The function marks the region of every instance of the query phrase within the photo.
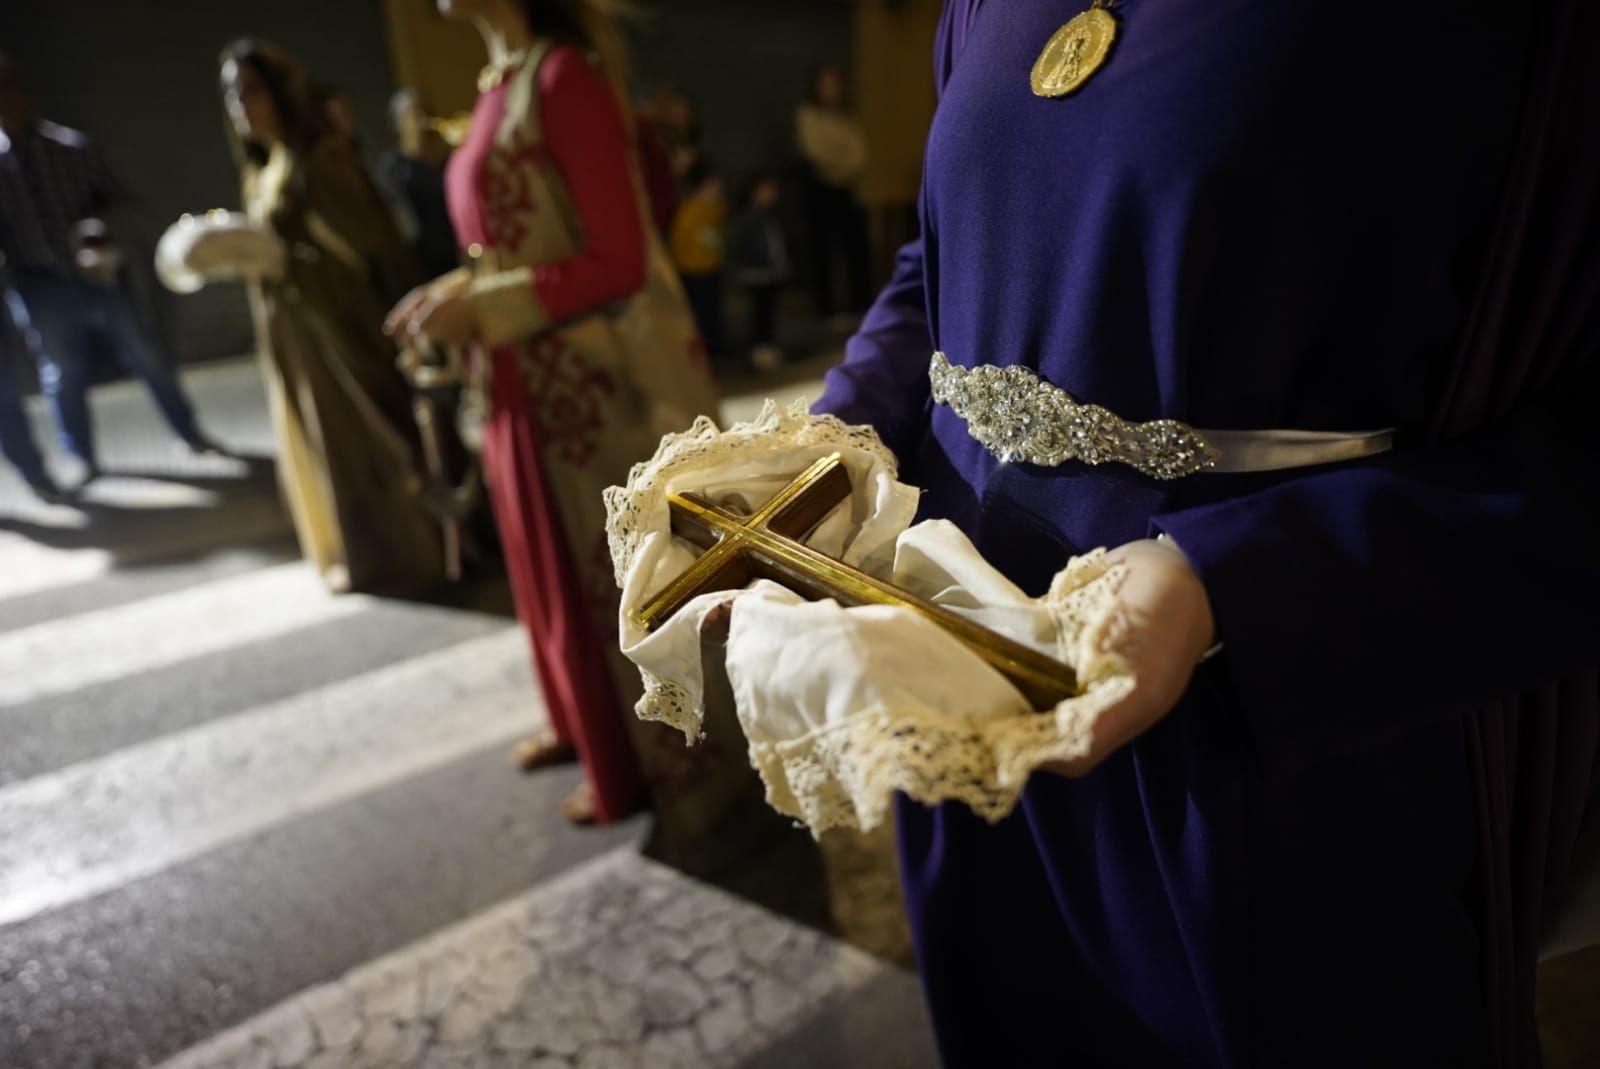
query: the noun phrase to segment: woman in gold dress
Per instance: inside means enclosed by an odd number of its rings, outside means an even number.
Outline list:
[[[274,46],[243,39],[226,48],[221,57],[221,88],[248,215],[283,239],[289,253],[284,278],[252,287],[252,307],[279,447],[279,476],[303,552],[333,591],[410,589],[429,584],[443,575],[439,534],[417,497],[417,434],[394,346],[381,332],[384,312],[415,280],[416,266],[398,228],[347,141],[330,131],[303,68]]]

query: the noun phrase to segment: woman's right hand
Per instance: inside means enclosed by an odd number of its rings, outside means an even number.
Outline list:
[[[383,326],[384,332],[391,336],[405,336],[419,312],[427,305],[443,300],[448,294],[464,287],[471,280],[464,271],[456,271],[438,277],[412,289],[388,313]]]

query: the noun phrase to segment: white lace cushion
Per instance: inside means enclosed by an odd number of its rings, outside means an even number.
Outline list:
[[[757,420],[719,434],[708,423],[666,442],[652,464],[637,467],[626,490],[611,490],[613,549],[623,587],[623,650],[641,666],[647,688],[637,712],[698,736],[702,720],[699,622],[716,604],[736,600],[726,655],[740,720],[771,805],[818,833],[835,826],[871,828],[883,821],[895,790],[929,804],[956,799],[991,820],[1010,813],[1029,774],[1042,763],[1082,756],[1099,713],[1134,685],[1120,659],[1104,650],[1120,576],[1099,552],[1069,562],[1044,598],[1031,599],[986,562],[954,524],[933,520],[907,529],[917,494],[893,479],[893,461],[869,430],[769,405]],[[701,597],[653,635],[643,635],[630,613],[695,556],[667,533],[666,488],[695,489],[757,505],[817,456],[836,448],[847,455],[856,491],[850,507],[821,528],[811,542],[1075,667],[1087,692],[1043,713],[1034,712],[1010,683],[944,630],[907,610],[807,601],[772,582]]]

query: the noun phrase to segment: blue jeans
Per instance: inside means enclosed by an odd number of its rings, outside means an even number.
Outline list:
[[[48,476],[28,423],[18,376],[18,363],[27,351],[22,346],[20,332],[8,332],[8,337],[0,337],[0,450],[30,484],[40,485],[48,482]],[[6,325],[0,321],[0,330],[6,330]],[[0,308],[0,317],[6,313]]]
[[[64,448],[90,466],[97,466],[88,396],[95,334],[108,343],[123,371],[144,381],[170,428],[186,442],[200,438],[191,404],[182,390],[172,366],[156,352],[125,296],[116,289],[101,287],[75,278],[43,272],[17,272],[14,284],[31,325],[30,340],[40,361],[41,386],[56,412]]]

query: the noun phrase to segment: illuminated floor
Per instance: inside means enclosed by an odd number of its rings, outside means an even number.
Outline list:
[[[571,829],[555,813],[576,774],[567,768],[522,777],[506,761],[507,746],[543,715],[520,638],[496,583],[428,603],[326,595],[297,560],[267,464],[190,458],[172,449],[138,391],[115,385],[95,395],[111,472],[77,508],[38,506],[0,472],[0,1066],[15,1069],[175,1064],[187,1066],[922,1066],[933,1060],[916,983],[906,971],[837,941],[801,909],[784,914],[644,857],[645,819],[602,831]],[[205,418],[233,446],[265,456],[270,442],[252,365],[235,361],[189,375]],[[751,861],[770,885],[793,884],[782,852]]]

